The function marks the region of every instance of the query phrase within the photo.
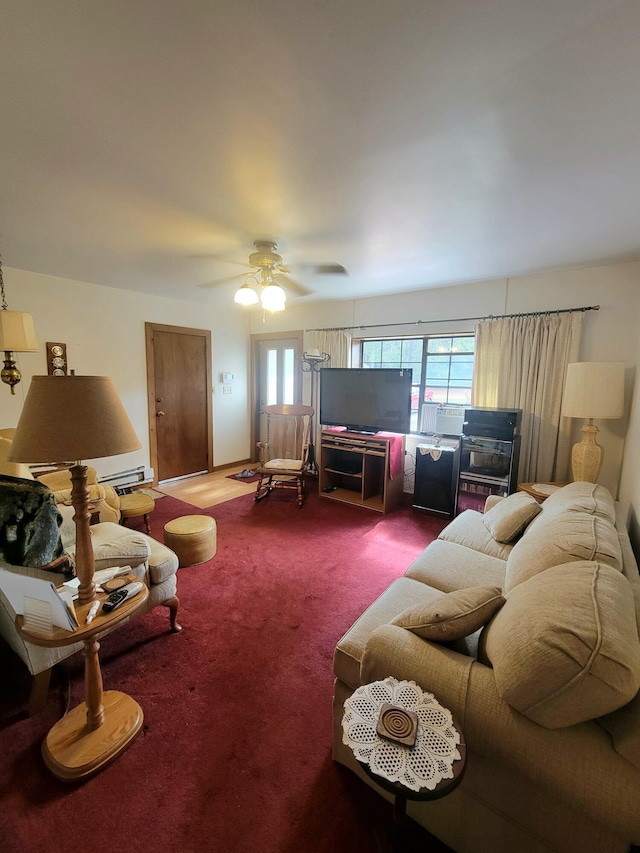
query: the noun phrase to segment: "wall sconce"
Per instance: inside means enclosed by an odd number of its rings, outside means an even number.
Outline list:
[[[21,381],[21,373],[17,367],[13,352],[38,352],[38,346],[31,315],[27,313],[8,310],[5,294],[2,270],[2,262],[0,256],[0,295],[1,299],[0,312],[0,350],[4,350],[4,366],[0,374],[1,381],[11,386],[11,395],[15,395],[15,385]]]
[[[574,480],[595,483],[601,468],[604,454],[601,446],[597,444],[596,437],[599,430],[593,423],[594,418],[601,419],[620,419],[624,413],[624,362],[584,362],[568,364],[561,412],[564,417],[587,418],[590,422],[582,427],[583,437],[582,441],[574,445],[572,451],[572,469]]]

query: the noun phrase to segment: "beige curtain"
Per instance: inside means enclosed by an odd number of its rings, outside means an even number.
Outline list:
[[[316,348],[322,353],[327,353],[330,357],[327,367],[351,367],[351,333],[347,330],[322,330],[311,333],[311,347]]]
[[[321,330],[310,333],[310,349],[316,348],[322,353],[327,353],[330,358],[322,367],[351,367],[351,333],[347,330]],[[319,415],[319,399],[321,375],[321,370],[315,378],[315,399],[312,403],[315,408],[313,433],[319,443],[320,426]],[[317,447],[313,450],[317,457]]]
[[[480,322],[476,328],[476,347],[473,382],[472,405],[480,407],[519,408],[523,410],[519,482],[565,481],[570,479],[570,422],[560,417],[561,402],[567,365],[578,360],[583,317],[583,312],[526,316]]]

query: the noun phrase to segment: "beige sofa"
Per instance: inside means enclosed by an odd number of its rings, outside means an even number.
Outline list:
[[[461,723],[469,755],[464,780],[451,795],[433,802],[410,802],[407,813],[458,853],[553,851],[617,853],[640,843],[640,617],[640,577],[620,510],[604,487],[575,482],[555,492],[538,508],[530,506],[531,497],[519,492],[480,513],[469,509],[453,520],[400,577],[363,614],[336,645],[333,756],[375,788],[342,740],[343,703],[358,686],[390,676],[414,681],[448,707]],[[444,613],[458,590],[488,586],[502,589],[497,612],[474,634],[449,642],[436,642],[422,637],[426,613]]]

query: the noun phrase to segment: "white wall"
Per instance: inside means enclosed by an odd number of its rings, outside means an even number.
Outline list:
[[[216,466],[247,458],[250,440],[248,388],[248,318],[222,304],[221,297],[213,295],[211,304],[205,306],[58,278],[4,267],[5,288],[10,309],[29,311],[33,316],[40,352],[18,354],[18,365],[24,377],[12,397],[7,386],[0,387],[0,427],[16,426],[31,376],[46,373],[46,341],[66,342],[69,368],[80,374],[102,374],[111,376],[143,446],[141,450],[125,456],[94,461],[99,474],[103,475],[139,465],[149,465],[149,447],[146,385],[145,322],[150,322],[212,330],[212,340],[214,441],[213,460]],[[222,395],[221,371],[235,374],[232,395]]]
[[[562,270],[508,279],[501,279],[344,302],[304,305],[302,300],[281,314],[269,315],[265,330],[305,329],[327,326],[362,326],[379,323],[409,323],[404,325],[353,331],[354,336],[393,335],[473,331],[474,320],[410,325],[418,320],[427,321],[474,317],[599,305],[601,310],[585,313],[580,361],[623,361],[627,366],[626,416],[619,421],[600,421],[598,440],[605,450],[604,462],[599,481],[617,495],[621,476],[623,448],[630,417],[635,368],[638,361],[637,329],[640,300],[640,262]],[[573,442],[581,440],[581,422],[576,420],[573,426]],[[252,333],[259,333],[261,329],[260,316],[253,314]]]
[[[601,310],[585,314],[580,360],[619,360],[627,364],[627,414],[622,421],[600,421],[599,441],[605,449],[605,462],[599,481],[617,495],[621,477],[625,437],[629,426],[621,494],[628,503],[640,507],[640,455],[635,446],[640,424],[640,413],[633,394],[640,348],[636,341],[640,306],[640,262],[552,272],[365,299],[305,304],[303,299],[290,300],[285,313],[268,316],[264,324],[260,310],[246,311],[232,304],[228,291],[212,292],[211,302],[204,306],[107,288],[5,268],[5,285],[11,309],[31,311],[42,348],[38,354],[21,354],[19,365],[25,376],[12,399],[6,386],[0,387],[0,428],[17,423],[30,375],[46,371],[44,342],[60,340],[68,344],[69,365],[79,373],[105,373],[113,377],[144,447],[129,457],[106,461],[100,474],[149,462],[144,339],[144,321],[211,329],[213,345],[214,407],[214,463],[217,467],[250,457],[249,334],[306,330],[311,328],[439,320],[447,321],[431,325],[411,325],[365,330],[361,334],[392,335],[472,331],[473,321],[447,322],[453,318],[474,317],[529,311],[541,311],[598,304]],[[235,373],[232,395],[221,395],[220,373]],[[581,422],[574,423],[574,441],[579,441]]]

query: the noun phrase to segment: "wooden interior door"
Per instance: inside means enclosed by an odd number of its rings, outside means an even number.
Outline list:
[[[212,399],[211,331],[146,323],[149,428],[151,463],[158,482],[213,471],[212,448],[213,444]]]

